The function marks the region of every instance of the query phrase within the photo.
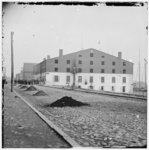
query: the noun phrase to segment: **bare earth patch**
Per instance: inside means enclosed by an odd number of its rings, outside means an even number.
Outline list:
[[[143,146],[147,144],[147,112],[146,101],[141,101],[129,100],[121,98],[120,99],[116,98],[111,98],[104,96],[100,96],[92,94],[88,94],[80,93],[69,91],[64,91],[55,89],[51,89],[46,88],[46,93],[48,93],[49,97],[43,98],[36,98],[32,96],[22,93],[22,94],[28,98],[30,103],[31,103],[47,117],[52,121],[65,132],[81,145],[83,146],[100,147],[126,146]],[[86,106],[71,108],[72,107],[57,108],[59,107],[52,108],[48,107],[43,109],[44,104],[50,104],[55,101],[57,97],[61,97],[65,95],[71,96],[77,100],[84,102],[88,102],[91,106],[90,107]],[[43,91],[45,88],[40,87]]]

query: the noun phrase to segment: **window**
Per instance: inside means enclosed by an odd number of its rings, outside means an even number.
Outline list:
[[[90,57],[93,57],[93,53],[90,53]]]
[[[123,77],[123,83],[126,83],[126,77]]]
[[[79,59],[78,64],[82,64],[82,61],[80,60]]]
[[[78,68],[78,71],[79,73],[83,71],[82,70],[81,68]]]
[[[90,76],[90,83],[93,83],[93,76]]]
[[[58,59],[55,59],[55,64],[58,64]]]
[[[66,76],[66,82],[69,83],[70,81],[70,76]]]
[[[115,73],[115,69],[112,69],[112,73]]]
[[[78,83],[81,83],[82,81],[82,76],[78,76]]]
[[[101,69],[101,73],[104,73],[104,69]]]
[[[90,65],[93,65],[93,61],[90,61]]]
[[[82,55],[79,55],[79,57],[82,57]]]
[[[115,77],[112,77],[112,83],[115,83]]]
[[[70,64],[70,60],[67,60],[67,64]]]
[[[122,88],[122,92],[125,92],[126,89],[124,85]]]
[[[66,71],[69,72],[70,72],[70,68],[67,68]]]
[[[106,63],[103,61],[102,60],[101,65],[104,65]]]
[[[123,71],[124,75],[126,72],[125,68]]]
[[[103,91],[104,90],[104,86],[101,86],[101,90]]]
[[[101,77],[101,83],[104,83],[104,77]]]
[[[126,66],[126,62],[123,62],[123,66]]]
[[[114,91],[114,86],[112,86],[112,91]]]
[[[54,78],[54,82],[59,82],[59,76],[55,75]]]
[[[93,69],[90,69],[90,73],[93,73]]]
[[[114,67],[116,63],[114,62],[112,62],[112,64]]]
[[[105,56],[102,56],[103,59]]]
[[[55,72],[58,72],[58,68],[54,68]]]

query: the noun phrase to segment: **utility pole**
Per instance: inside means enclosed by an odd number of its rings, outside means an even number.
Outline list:
[[[147,89],[147,80],[146,71],[147,61],[148,60],[144,59],[145,63],[144,62],[145,68],[145,89]]]
[[[140,48],[139,50],[139,92],[140,90]]]
[[[14,79],[13,80],[14,76],[14,66],[13,53],[13,38],[14,32],[11,32],[11,92],[13,92],[13,81]]]

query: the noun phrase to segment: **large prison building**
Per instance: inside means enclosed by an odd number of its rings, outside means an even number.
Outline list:
[[[72,85],[80,88],[107,91],[118,92],[131,93],[133,90],[132,84],[133,82],[133,63],[129,61],[122,59],[122,53],[118,51],[118,55],[117,57],[101,51],[92,48],[88,48],[90,49],[80,50],[80,51],[64,55],[63,56],[63,51],[61,48],[59,51],[59,56],[54,58],[50,58],[50,56],[49,56],[41,62],[33,66],[34,70],[33,68],[34,79],[37,80],[41,81],[46,85],[53,86],[57,85],[58,86],[72,86]]]

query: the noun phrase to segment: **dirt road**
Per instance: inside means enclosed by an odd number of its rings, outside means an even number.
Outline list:
[[[3,135],[4,135],[3,139],[4,143],[3,144],[4,148],[58,148],[65,147],[65,148],[69,147],[65,141],[64,141],[51,129],[31,110],[28,106],[13,93],[11,93],[9,88],[6,85],[4,92],[4,126]]]

